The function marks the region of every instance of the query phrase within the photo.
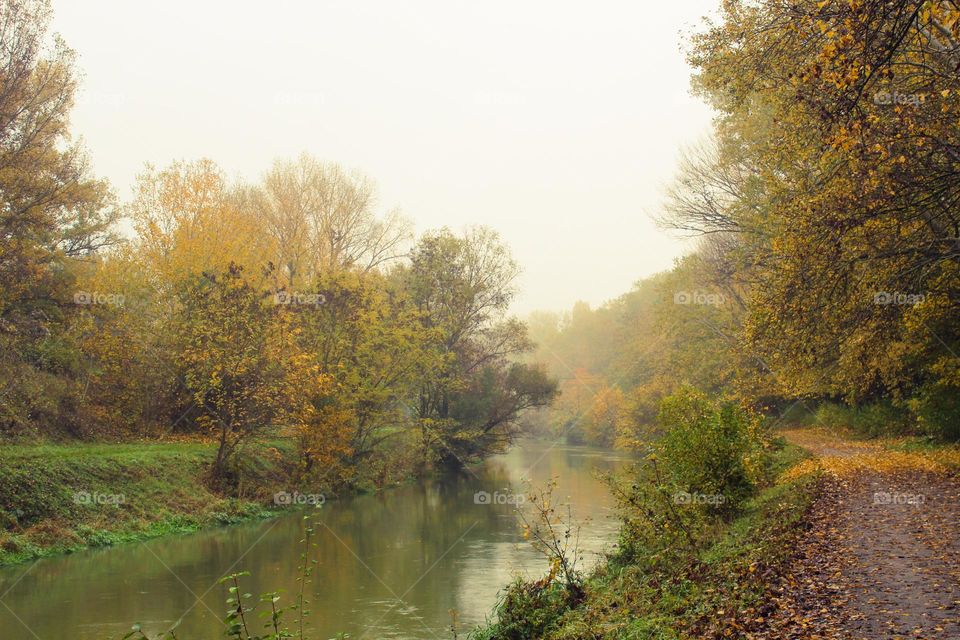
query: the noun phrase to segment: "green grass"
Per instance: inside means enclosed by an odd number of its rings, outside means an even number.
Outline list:
[[[774,438],[773,445],[777,449],[770,462],[768,472],[773,479],[788,469],[794,466],[800,462],[811,457],[810,453],[802,448],[788,443],[785,438],[778,436]]]
[[[261,463],[249,470],[242,498],[219,495],[210,490],[204,478],[215,451],[212,445],[200,443],[150,443],[102,444],[2,445],[0,453],[0,565],[21,562],[42,556],[73,551],[81,548],[112,545],[267,516],[274,513],[270,499],[274,490],[282,487],[282,471],[276,463]]]
[[[212,455],[215,446],[210,443],[120,443],[116,444],[94,443],[74,443],[69,445],[53,444],[19,445],[0,445],[0,459],[17,460],[36,458],[70,458],[88,456],[119,458],[142,459],[146,456],[161,455],[178,455],[194,453]]]
[[[909,452],[923,453],[949,450],[958,448],[960,445],[944,443],[930,436],[913,436],[897,440],[887,445],[891,450]]]

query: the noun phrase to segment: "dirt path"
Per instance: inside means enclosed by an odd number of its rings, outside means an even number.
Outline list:
[[[850,441],[824,432],[811,429],[795,429],[780,432],[788,441],[809,451],[819,458],[834,457],[848,457],[858,454],[874,451],[875,447],[863,442]]]
[[[814,505],[810,519],[811,527],[796,551],[791,573],[783,577],[775,590],[778,609],[758,638],[841,638],[845,639],[922,638],[960,639],[960,481],[955,477],[913,470],[882,473],[867,470],[849,477],[827,478],[823,494]],[[786,438],[821,457],[848,457],[877,450],[869,445],[846,441],[821,433],[806,430],[786,432]]]

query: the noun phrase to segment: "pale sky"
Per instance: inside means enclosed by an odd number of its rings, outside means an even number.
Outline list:
[[[514,312],[567,308],[580,299],[595,305],[627,291],[635,280],[667,268],[682,251],[682,243],[657,230],[647,215],[656,211],[681,149],[706,135],[711,115],[707,107],[688,95],[689,71],[680,48],[681,39],[721,0],[586,2],[527,0],[507,2],[319,0],[237,1],[54,0],[54,27],[78,53],[85,87],[73,116],[73,129],[85,140],[96,173],[109,179],[123,198],[146,161],[162,167],[176,159],[212,158],[232,176],[257,180],[275,158],[309,153],[363,171],[378,183],[382,208],[397,206],[414,221],[418,232],[442,226],[490,225],[502,234],[524,271]]]

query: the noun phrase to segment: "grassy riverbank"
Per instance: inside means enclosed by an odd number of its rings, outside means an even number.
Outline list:
[[[620,536],[624,545],[582,580],[582,599],[571,600],[559,581],[532,583],[516,581],[502,594],[495,622],[472,633],[471,640],[490,640],[607,638],[677,640],[690,638],[783,637],[777,630],[790,625],[803,627],[806,618],[791,619],[793,609],[815,618],[827,609],[808,610],[811,604],[801,598],[789,606],[779,606],[780,601],[796,598],[804,587],[818,594],[830,588],[804,576],[805,566],[796,556],[801,545],[840,543],[833,528],[837,497],[850,489],[845,482],[855,478],[881,478],[880,487],[903,486],[930,493],[930,501],[938,500],[932,478],[954,478],[960,468],[960,448],[923,438],[891,438],[866,440],[855,432],[828,432],[820,427],[782,431],[766,464],[768,480],[728,518],[695,525],[689,544],[679,535],[661,546],[655,543],[625,551],[631,544],[627,525]],[[626,507],[627,519],[641,517],[635,510],[656,508],[654,502],[638,502]],[[846,503],[869,504],[875,496],[846,497]],[[870,516],[881,519],[887,511],[865,508]],[[847,518],[850,529],[857,527],[857,517]]]
[[[762,623],[774,578],[783,570],[792,548],[802,534],[804,517],[818,492],[819,474],[810,473],[781,482],[773,482],[745,503],[735,518],[717,527],[689,553],[678,554],[668,563],[651,563],[648,559],[615,553],[584,580],[584,600],[571,608],[563,599],[562,590],[555,586],[537,594],[535,587],[511,587],[499,609],[500,621],[471,635],[474,640],[502,640],[531,637],[559,640],[590,637],[631,638],[678,638],[722,636],[724,630],[742,630]],[[801,448],[781,443],[771,459],[771,476],[776,477],[808,456]]]
[[[11,564],[42,556],[151,538],[172,533],[180,533],[271,515],[277,509],[272,503],[273,491],[294,490],[281,484],[288,454],[281,443],[271,448],[271,456],[257,456],[258,466],[248,471],[237,497],[229,497],[212,492],[205,478],[214,454],[214,446],[206,443],[168,443],[4,445],[0,448],[0,565]]]

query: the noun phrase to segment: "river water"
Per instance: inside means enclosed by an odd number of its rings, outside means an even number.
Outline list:
[[[321,509],[309,512],[316,523],[316,568],[310,584],[308,635],[313,640],[326,640],[343,631],[353,640],[378,640],[383,638],[450,639],[451,610],[458,611],[461,636],[490,617],[500,590],[517,574],[535,578],[543,574],[546,563],[522,538],[510,496],[524,491],[526,480],[537,486],[557,476],[557,496],[568,498],[582,524],[582,545],[589,565],[615,541],[618,524],[611,509],[613,500],[596,474],[615,470],[627,462],[626,456],[595,449],[529,441],[461,476],[400,487],[378,494],[327,502]],[[84,552],[0,570],[0,639],[97,640],[122,637],[136,621],[151,635],[180,620],[176,635],[182,640],[224,638],[225,589],[217,579],[230,571],[251,571],[243,590],[255,594],[282,589],[281,604],[291,603],[295,590],[304,512],[296,511],[272,520]]]

